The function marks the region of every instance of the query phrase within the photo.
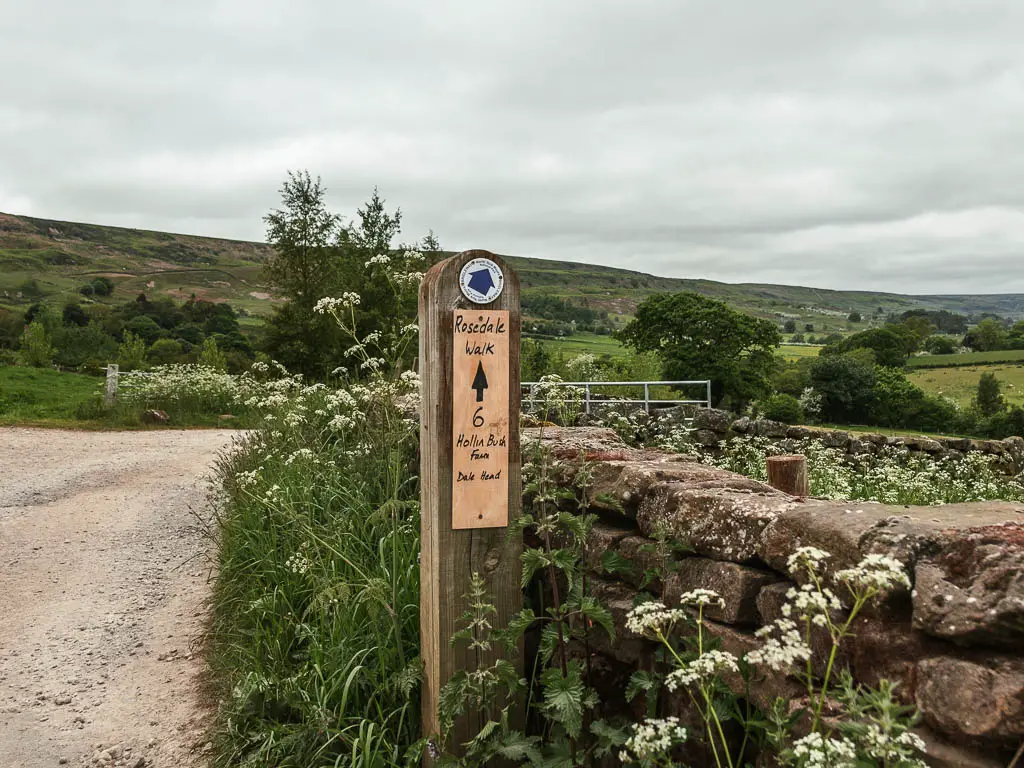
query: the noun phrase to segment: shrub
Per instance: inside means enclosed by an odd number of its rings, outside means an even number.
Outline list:
[[[946,354],[952,354],[956,351],[957,345],[955,341],[947,336],[938,335],[934,335],[927,338],[923,345],[924,349],[931,354],[937,355]]]
[[[177,362],[180,358],[183,352],[181,344],[175,340],[169,339],[159,339],[152,345],[148,351],[147,356],[148,361],[154,365],[167,365]]]
[[[117,352],[117,361],[121,371],[143,370],[146,366],[146,342],[129,331],[125,331]]]
[[[57,329],[53,336],[56,363],[62,367],[87,369],[101,366],[116,356],[117,344],[97,323],[91,323],[84,327],[68,326]]]
[[[48,367],[52,364],[55,351],[51,343],[50,338],[42,321],[34,319],[25,329],[20,342],[19,356],[23,365],[34,367]]]
[[[781,393],[776,393],[760,403],[759,408],[762,417],[768,419],[789,424],[798,424],[804,421],[805,415],[800,402],[797,398],[789,394]]]
[[[207,338],[203,342],[197,361],[198,365],[218,371],[225,371],[227,367],[227,361],[225,356],[219,349],[215,339],[211,338]]]

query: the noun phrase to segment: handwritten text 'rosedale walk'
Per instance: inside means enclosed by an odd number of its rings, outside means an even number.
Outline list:
[[[453,523],[456,528],[472,523],[475,528],[507,525],[507,494],[503,483],[507,477],[509,412],[508,372],[509,360],[508,311],[455,311],[453,321],[455,338],[453,368]]]

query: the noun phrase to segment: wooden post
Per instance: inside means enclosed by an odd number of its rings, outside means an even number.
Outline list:
[[[422,726],[425,737],[438,736],[438,693],[456,671],[488,667],[503,649],[498,642],[490,653],[469,650],[465,643],[451,644],[459,616],[467,609],[465,598],[473,572],[483,576],[498,612],[491,624],[502,628],[523,605],[520,583],[522,538],[508,535],[507,526],[520,516],[522,504],[519,431],[520,397],[520,299],[518,279],[497,255],[473,249],[447,259],[432,267],[422,281],[419,298],[419,368],[421,380],[421,653],[425,669],[422,697]],[[477,711],[458,720],[448,745],[451,749],[475,736],[483,724]],[[513,662],[522,674],[522,646]]]
[[[117,364],[108,364],[104,396],[104,405],[109,408],[113,406],[115,401],[118,387],[119,367]]]
[[[802,455],[781,455],[766,458],[768,484],[775,488],[791,495],[805,497],[809,495],[809,488],[806,461],[806,457]]]

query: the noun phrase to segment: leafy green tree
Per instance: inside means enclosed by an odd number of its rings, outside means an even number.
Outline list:
[[[891,367],[902,367],[908,356],[918,349],[918,340],[915,332],[904,326],[885,326],[887,327],[870,329],[856,333],[846,338],[829,344],[820,353],[824,356],[845,354],[857,349],[869,349],[874,352],[876,362],[880,365]]]
[[[657,352],[662,356],[665,378],[676,380],[711,379],[712,397],[718,403],[738,408],[770,391],[769,378],[776,367],[775,352],[780,342],[780,334],[774,323],[735,311],[725,303],[694,293],[683,292],[674,294],[654,294],[638,306],[634,319],[620,332],[619,339],[639,352]]]
[[[862,321],[862,317],[860,313],[856,311],[854,311],[849,314],[847,318],[850,323],[859,323]]]
[[[411,279],[418,283],[421,271],[425,266],[425,260],[416,249],[395,242],[401,231],[401,210],[388,211],[385,200],[376,187],[370,199],[356,211],[355,221],[340,234],[339,241],[343,266],[339,294],[354,293],[360,297],[360,311],[356,317],[356,334],[360,339],[371,333],[387,333],[397,319],[405,324],[415,323],[417,315],[417,292],[396,284],[396,279]],[[436,237],[428,234],[430,253],[440,254],[441,246]],[[404,364],[411,363],[416,350],[411,344],[406,350]],[[355,358],[339,356],[338,363],[355,364]]]
[[[71,368],[92,368],[94,374],[97,369],[115,358],[117,349],[117,342],[104,331],[102,325],[96,322],[92,322],[85,326],[71,325],[60,328],[53,334],[53,342],[55,349],[55,362],[62,367]]]
[[[891,427],[916,427],[915,418],[919,412],[925,397],[924,391],[909,381],[900,369],[878,366],[875,370],[875,381],[872,389],[873,401],[871,405],[871,419],[873,423]]]
[[[808,323],[804,325],[804,330],[809,333],[814,331],[814,325],[810,323]]]
[[[149,362],[153,365],[168,365],[179,361],[183,352],[181,344],[176,340],[164,338],[166,339],[158,339],[149,349],[147,355]]]
[[[994,351],[1004,349],[1008,346],[1008,335],[1004,323],[994,318],[985,318],[969,331],[964,340],[964,345],[976,351]]]
[[[81,305],[75,302],[69,302],[64,307],[62,313],[62,319],[63,325],[68,325],[85,326],[89,324],[89,316]]]
[[[117,362],[121,371],[142,370],[147,367],[146,354],[147,349],[145,340],[129,331],[125,331],[117,353]]]
[[[864,422],[868,419],[873,397],[873,389],[875,382],[875,370],[873,366],[850,354],[821,355],[812,363],[810,374],[811,385],[822,398],[821,418],[825,421],[840,423]]]
[[[988,417],[1006,409],[1006,405],[1001,390],[1000,382],[993,373],[987,372],[980,375],[975,401],[978,409],[982,416]]]
[[[285,299],[285,303],[277,308],[267,323],[264,342],[267,352],[291,369],[309,375],[325,375],[331,368],[330,362],[337,354],[337,332],[334,323],[314,311],[317,301],[338,291],[343,261],[337,241],[342,230],[340,217],[328,210],[325,201],[326,191],[319,178],[313,180],[308,171],[290,172],[281,188],[282,206],[264,217],[267,228],[267,240],[274,250],[272,256],[264,262],[263,277]]]
[[[147,315],[138,315],[130,320],[125,326],[126,333],[130,333],[134,336],[141,338],[147,344],[151,344],[161,337],[163,330],[157,322],[151,317]]]
[[[289,301],[312,312],[313,306],[333,289],[337,279],[339,263],[334,245],[340,226],[340,217],[328,211],[325,202],[326,191],[319,177],[313,181],[308,171],[288,172],[288,177],[280,189],[283,208],[276,209],[264,217],[267,228],[267,242],[274,247],[273,253],[264,263],[263,274],[267,282]]]
[[[524,339],[521,344],[520,356],[521,372],[521,381],[537,381],[543,376],[550,372],[551,356],[546,346],[540,341],[532,339]]]
[[[101,276],[93,280],[90,285],[91,285],[94,294],[98,296],[110,296],[114,291],[115,285],[111,279]]]
[[[21,361],[23,365],[34,367],[48,367],[52,364],[55,350],[51,343],[50,336],[42,320],[34,320],[25,329],[21,337],[19,355]]]
[[[796,332],[797,325],[795,319],[787,319],[783,325],[783,332],[791,334]]]
[[[227,366],[227,360],[225,354],[219,349],[215,339],[208,337],[203,343],[196,362],[200,365],[220,371],[226,370]]]
[[[888,327],[898,330],[901,329],[907,329],[912,332],[920,342],[932,335],[936,332],[937,327],[927,316],[919,315],[912,315],[905,318],[901,323],[896,324],[892,324]]]
[[[923,346],[925,350],[932,354],[953,354],[956,350],[956,346],[954,340],[946,336],[938,335],[934,335],[927,338],[924,342]]]

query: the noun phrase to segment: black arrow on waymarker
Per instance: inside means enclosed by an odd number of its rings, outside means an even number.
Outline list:
[[[482,402],[483,398],[484,390],[488,388],[488,382],[481,362],[478,363],[478,368],[471,386],[472,389],[476,390],[476,402]]]

